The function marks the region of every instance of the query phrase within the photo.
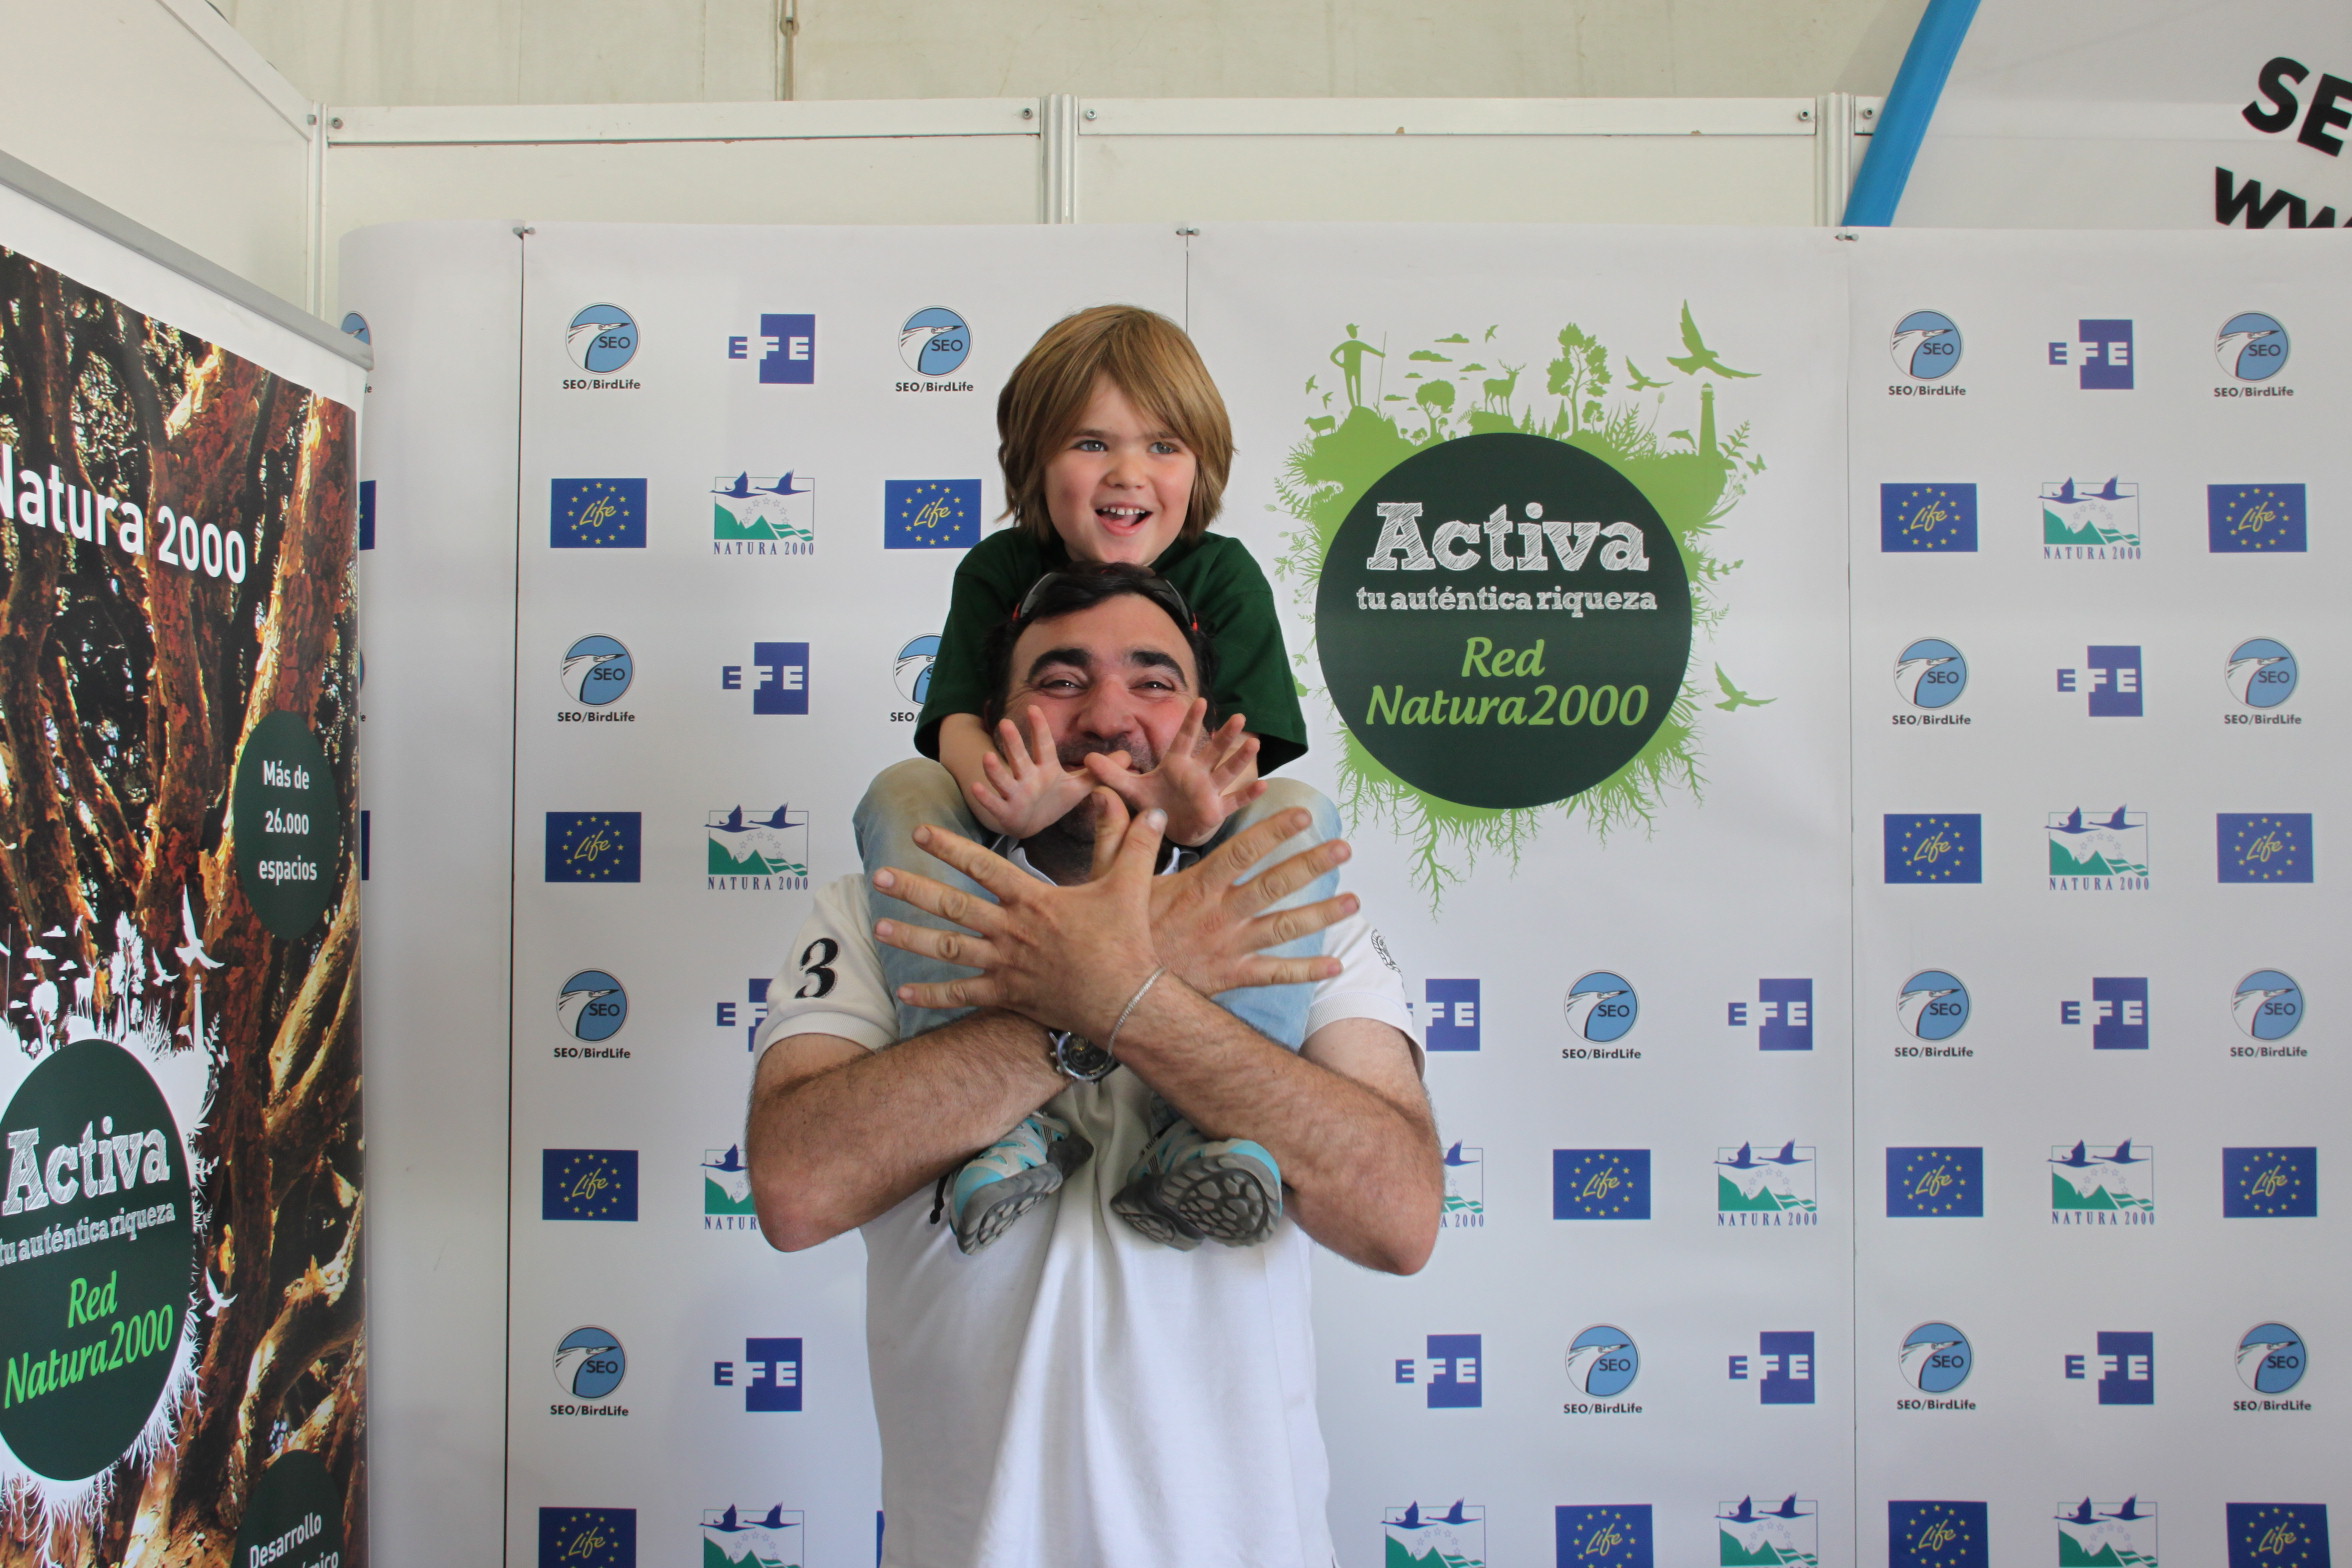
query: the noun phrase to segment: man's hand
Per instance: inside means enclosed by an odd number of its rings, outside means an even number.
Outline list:
[[[1137,773],[1125,753],[1088,755],[1083,761],[1093,780],[1117,793],[1132,813],[1158,809],[1168,813],[1168,838],[1181,845],[1196,846],[1214,837],[1234,811],[1258,797],[1265,788],[1254,767],[1261,742],[1246,732],[1246,716],[1236,713],[1214,732],[1206,731],[1207,700],[1194,698],[1184,722],[1153,770]]]
[[[1158,965],[1150,927],[1151,885],[1162,842],[1165,814],[1153,810],[1130,824],[1098,877],[1079,887],[1062,887],[1035,877],[968,840],[926,824],[915,829],[917,845],[962,872],[996,898],[996,904],[893,867],[876,871],[872,882],[882,891],[968,929],[969,934],[880,921],[874,934],[887,944],[983,972],[971,978],[899,987],[899,999],[927,1008],[996,1007],[1016,1011],[1049,1028],[1069,1030],[1091,1039],[1105,1038],[1124,1006]]]
[[[1263,911],[1347,860],[1352,852],[1345,840],[1331,839],[1291,856],[1243,884],[1237,880],[1312,823],[1307,811],[1293,808],[1252,826],[1185,871],[1152,882],[1152,937],[1160,961],[1195,990],[1209,997],[1230,989],[1312,982],[1337,976],[1342,966],[1336,957],[1268,959],[1263,950],[1324,929],[1355,913],[1359,905],[1353,893],[1270,915]],[[1123,805],[1097,794],[1095,876],[1105,875],[1128,823]]]
[[[1078,805],[1093,786],[1088,774],[1063,769],[1044,712],[1031,708],[1027,738],[1011,718],[999,720],[996,749],[981,756],[983,779],[974,782],[967,797],[976,818],[993,831],[1023,840],[1059,820]]]

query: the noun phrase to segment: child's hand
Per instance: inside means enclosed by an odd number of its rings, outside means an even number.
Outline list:
[[[1029,712],[1030,730],[1026,743],[1012,719],[999,721],[997,750],[985,754],[980,762],[984,776],[967,790],[967,800],[979,821],[993,831],[1024,840],[1057,821],[1077,806],[1094,786],[1088,774],[1063,769],[1044,713],[1034,708]]]
[[[1157,807],[1168,814],[1167,840],[1190,848],[1209,841],[1235,810],[1260,796],[1266,787],[1256,774],[1255,761],[1261,742],[1245,731],[1246,716],[1236,713],[1214,732],[1204,732],[1208,702],[1195,698],[1183,724],[1154,770],[1139,774],[1128,765],[1125,754],[1087,756],[1084,762],[1092,780],[1113,789],[1136,815]]]

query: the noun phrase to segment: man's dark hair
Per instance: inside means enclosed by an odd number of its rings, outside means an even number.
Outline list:
[[[1197,694],[1210,700],[1209,726],[1218,722],[1215,653],[1209,638],[1174,586],[1145,566],[1123,562],[1087,562],[1049,574],[1032,587],[1018,608],[990,631],[984,646],[984,671],[987,694],[980,719],[991,732],[1004,715],[1013,678],[1012,654],[1019,637],[1030,625],[1078,613],[1126,594],[1146,598],[1166,612],[1185,638],[1195,665]]]

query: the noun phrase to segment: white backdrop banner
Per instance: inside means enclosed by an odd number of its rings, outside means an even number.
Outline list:
[[[760,1240],[740,1165],[749,1040],[811,887],[857,867],[848,816],[871,773],[905,754],[954,564],[1002,510],[992,400],[1040,329],[1085,304],[1136,301],[1186,321],[1232,407],[1241,449],[1222,520],[1274,576],[1315,745],[1294,770],[1340,802],[1359,853],[1349,872],[1416,1002],[1447,1159],[1447,1226],[1430,1268],[1402,1282],[1321,1259],[1316,1317],[1335,1535],[1348,1565],[1981,1564],[2325,1564],[2344,1419],[2303,1339],[2344,1326],[2341,1226],[2319,1188],[2346,1079],[2321,956],[2345,909],[2318,867],[2343,644],[2342,451],[2322,435],[2344,314],[2306,241],[1456,226],[829,230],[551,225],[357,235],[345,265],[380,351],[369,473],[429,484],[423,452],[512,471],[511,513],[381,492],[371,583],[392,583],[393,551],[512,576],[514,673],[466,692],[412,673],[449,628],[373,617],[370,787],[423,806],[439,708],[513,713],[512,817],[384,824],[370,887],[377,986],[433,985],[417,955],[513,936],[507,989],[465,993],[509,1017],[508,1261],[469,1280],[506,1304],[506,1557],[545,1564],[862,1565],[883,1550],[856,1238],[782,1257]],[[510,845],[513,893],[434,909],[426,840],[444,830]],[[431,1160],[449,1139],[420,1116],[370,1128],[382,1160]],[[520,368],[458,338],[505,309]],[[504,434],[451,412],[506,402]]]

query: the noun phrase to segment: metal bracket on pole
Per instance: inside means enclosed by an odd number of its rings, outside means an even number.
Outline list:
[[[1076,146],[1079,110],[1075,95],[1053,94],[1040,99],[1040,223],[1073,223],[1077,221]]]

